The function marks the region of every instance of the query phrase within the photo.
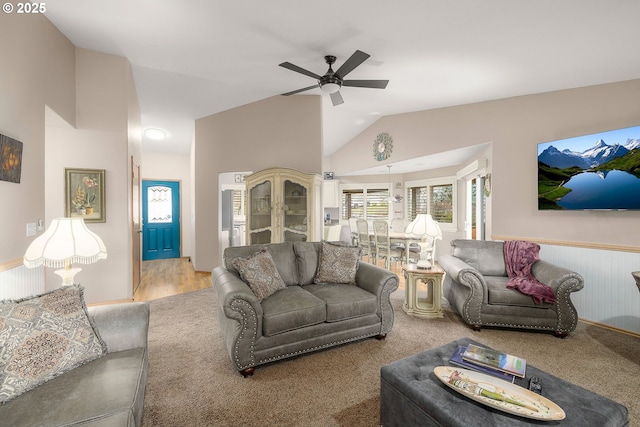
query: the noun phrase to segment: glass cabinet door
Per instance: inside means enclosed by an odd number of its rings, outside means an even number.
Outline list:
[[[267,243],[271,243],[272,211],[271,199],[272,189],[272,185],[271,181],[265,181],[250,188],[250,207],[251,211],[249,228],[250,230],[250,244]]]
[[[284,182],[284,241],[307,241],[307,202],[308,196],[306,187],[298,183],[285,179]]]

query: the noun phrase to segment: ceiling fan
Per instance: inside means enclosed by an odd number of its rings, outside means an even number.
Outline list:
[[[328,71],[322,76],[319,75],[288,62],[282,62],[279,66],[317,79],[317,84],[308,87],[281,94],[287,96],[291,95],[319,87],[324,93],[329,93],[334,106],[341,105],[344,101],[339,91],[342,86],[351,87],[371,88],[384,89],[388,85],[389,80],[344,80],[344,77],[370,57],[370,55],[361,51],[357,50],[340,66],[337,71],[333,72],[332,65],[336,60],[336,56],[328,55],[324,57],[326,62],[329,66]]]

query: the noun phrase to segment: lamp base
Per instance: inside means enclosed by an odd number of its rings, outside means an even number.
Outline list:
[[[427,236],[423,235],[421,242],[419,243],[420,249],[419,260],[417,263],[417,269],[431,269],[433,264],[428,260],[429,256],[429,251],[430,245],[427,241]]]
[[[62,286],[70,286],[74,284],[74,276],[83,269],[79,268],[70,268],[68,269],[64,268],[55,271],[55,274],[59,275],[62,279]]]

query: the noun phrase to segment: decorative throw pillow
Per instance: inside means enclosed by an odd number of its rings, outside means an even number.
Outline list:
[[[83,295],[83,288],[77,285],[65,286],[45,294],[14,301],[0,301],[0,403],[6,402],[35,387],[83,364],[100,357],[106,353],[106,345],[99,336],[88,316]]]
[[[355,284],[356,273],[360,256],[360,247],[342,246],[323,241],[320,256],[318,271],[314,279],[314,283],[332,283]]]
[[[233,260],[233,264],[240,274],[241,278],[247,283],[252,291],[260,302],[279,290],[287,288],[278,271],[271,255],[267,249],[263,249],[245,258],[237,258]]]

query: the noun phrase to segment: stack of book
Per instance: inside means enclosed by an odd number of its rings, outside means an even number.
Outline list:
[[[449,362],[453,365],[488,374],[513,383],[516,376],[525,378],[526,366],[526,360],[520,357],[500,352],[475,345],[471,344],[467,346],[459,346],[451,357]]]

